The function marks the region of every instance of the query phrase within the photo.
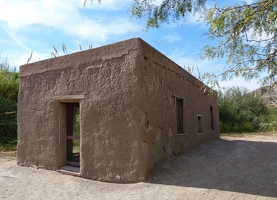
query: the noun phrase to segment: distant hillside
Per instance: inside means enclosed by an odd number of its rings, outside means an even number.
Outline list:
[[[274,107],[277,106],[277,84],[274,84],[276,85],[262,87],[252,92],[257,96],[261,96],[262,101],[267,105],[270,106]]]

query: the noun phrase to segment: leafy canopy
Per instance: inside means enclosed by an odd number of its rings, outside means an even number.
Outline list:
[[[274,0],[261,0],[251,4],[245,4],[233,6],[228,6],[220,8],[214,7],[210,9],[206,12],[206,21],[209,28],[208,34],[211,39],[217,39],[217,46],[204,46],[202,57],[212,59],[226,57],[228,66],[223,71],[221,75],[223,79],[230,78],[234,76],[241,76],[248,80],[259,77],[262,72],[266,72],[268,75],[261,80],[263,84],[271,84],[276,82],[277,69],[276,62],[277,48],[276,50],[277,40],[276,34],[277,24],[277,2]],[[217,75],[212,75],[210,80],[214,80]]]
[[[170,21],[177,22],[185,18],[188,13],[198,13],[203,16],[208,27],[208,35],[210,39],[216,39],[216,46],[205,46],[200,57],[209,59],[222,58],[227,58],[227,67],[219,74],[204,74],[204,78],[210,83],[215,84],[218,78],[222,76],[222,79],[231,78],[234,76],[241,76],[248,80],[259,77],[261,72],[267,72],[268,75],[262,79],[264,84],[270,84],[277,81],[276,76],[277,68],[276,63],[277,47],[277,0],[257,0],[251,4],[239,0],[236,4],[219,7],[216,4],[209,9],[205,8],[205,4],[207,4],[207,0],[165,0],[158,4],[151,0],[135,0],[132,9],[132,15],[140,17],[147,16],[148,20],[146,24],[146,28],[153,27],[159,27],[161,24]]]
[[[223,69],[221,73],[217,74],[204,74],[203,78],[211,84],[216,84],[218,78],[226,79],[236,76],[242,76],[247,80],[260,77],[262,82],[265,84],[275,83],[277,79],[276,75],[277,69],[276,62],[277,48],[276,50],[277,42],[277,0],[254,0],[254,3],[248,4],[242,0],[232,4],[219,7],[215,1],[199,0],[164,0],[158,2],[154,0],[133,0],[133,4],[131,8],[132,15],[140,18],[147,17],[146,28],[154,27],[158,28],[164,23],[185,22],[186,16],[191,13],[196,14],[200,14],[204,19],[208,27],[208,35],[210,39],[215,40],[215,46],[204,46],[200,57],[210,59],[223,58],[227,58],[227,67]],[[214,6],[207,9],[207,4],[212,2]],[[267,76],[261,78],[261,72],[266,72]]]

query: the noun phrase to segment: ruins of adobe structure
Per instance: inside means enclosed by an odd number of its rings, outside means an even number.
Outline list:
[[[20,66],[20,85],[18,101],[18,165],[25,166],[35,166],[45,169],[67,171],[84,178],[112,182],[119,182],[123,183],[143,181],[160,162],[171,156],[182,154],[206,141],[219,137],[219,117],[216,91],[208,94],[209,88],[204,91],[203,83],[141,39],[137,38],[101,47]]]

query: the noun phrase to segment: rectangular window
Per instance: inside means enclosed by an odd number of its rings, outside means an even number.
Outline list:
[[[80,167],[80,114],[79,103],[67,103],[66,106],[66,139],[67,159],[67,165],[73,166]]]
[[[183,99],[176,98],[176,111],[177,117],[176,115],[177,121],[177,134],[182,134],[184,133],[183,120]]]
[[[211,130],[214,130],[214,119],[213,108],[214,107],[210,106],[210,121],[211,125],[210,123],[211,126]]]
[[[200,115],[197,116],[198,122],[198,133],[202,133],[202,116]]]

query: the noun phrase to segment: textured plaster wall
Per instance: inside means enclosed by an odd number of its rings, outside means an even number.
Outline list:
[[[143,132],[142,150],[144,153],[144,157],[147,161],[149,172],[159,163],[166,158],[183,153],[188,150],[206,141],[219,137],[219,120],[217,100],[217,95],[215,91],[212,96],[204,93],[203,84],[169,59],[154,49],[143,42],[141,47],[142,51],[138,58],[141,74],[139,81],[140,86],[140,113],[142,122],[145,128]],[[176,97],[183,99],[184,106],[183,110],[184,114],[184,134],[177,134],[176,111]],[[198,135],[198,122],[197,115],[202,115],[202,133]],[[210,106],[212,106],[214,115],[214,130],[211,130]],[[210,91],[208,87],[206,91]]]
[[[80,100],[81,122],[81,176],[87,178],[106,181],[138,181],[139,178],[144,175],[141,171],[143,163],[140,159],[139,140],[141,130],[137,125],[137,111],[136,102],[138,98],[136,93],[137,89],[136,83],[137,79],[135,72],[135,60],[137,56],[137,52],[128,47],[136,46],[137,40],[130,41],[116,45],[116,48],[109,46],[102,48],[35,63],[23,66],[20,69],[21,82],[20,86],[18,110],[19,137],[18,140],[18,165],[30,166],[35,165],[43,168],[55,170],[60,168],[62,161],[60,150],[60,130],[59,113],[60,102],[66,101],[66,98],[58,98],[70,95],[82,95],[85,97]]]
[[[57,171],[65,163],[64,152],[65,125],[63,117],[64,113],[63,106],[65,102],[80,102],[81,152],[80,176],[86,178],[105,181],[120,182],[131,182],[142,181],[159,162],[170,156],[182,153],[202,142],[219,136],[217,103],[216,94],[210,98],[199,89],[204,85],[160,53],[140,39],[133,39],[94,49],[26,65],[20,67],[20,78],[21,78],[18,103],[18,164],[25,166],[36,166]],[[176,112],[175,97],[184,98],[184,123],[185,135],[176,135]],[[215,130],[211,133],[209,126],[209,105],[214,106]],[[197,114],[203,115],[203,134],[197,135]]]

